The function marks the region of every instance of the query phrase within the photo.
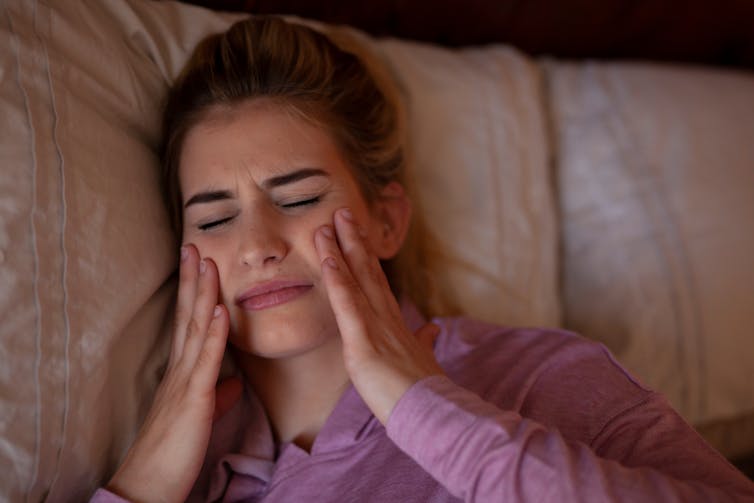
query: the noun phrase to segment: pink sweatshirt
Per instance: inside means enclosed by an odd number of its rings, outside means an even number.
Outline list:
[[[616,363],[604,347],[566,331],[504,328],[461,318],[440,318],[433,320],[443,329],[434,350],[447,375],[427,378],[415,384],[398,402],[385,428],[376,420],[353,387],[346,390],[308,453],[293,444],[275,446],[270,427],[258,401],[250,394],[216,424],[205,464],[190,501],[340,502],[345,501],[476,501],[587,502],[638,501],[643,502],[754,501],[754,484],[710,447],[673,411],[662,396],[645,388]],[[91,499],[96,503],[125,501],[101,488]],[[404,311],[409,328],[417,328],[424,320],[410,307]]]

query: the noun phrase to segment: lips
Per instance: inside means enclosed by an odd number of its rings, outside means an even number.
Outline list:
[[[244,309],[252,311],[266,309],[287,303],[303,295],[313,288],[312,284],[304,281],[288,280],[274,280],[276,281],[265,282],[257,285],[244,292],[236,298],[236,304]]]

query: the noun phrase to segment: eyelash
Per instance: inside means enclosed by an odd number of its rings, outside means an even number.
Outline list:
[[[322,196],[315,196],[315,197],[307,199],[286,204],[281,204],[280,206],[287,209],[311,205],[315,204],[319,202]]]
[[[280,207],[287,209],[292,209],[317,204],[320,200],[322,196],[317,196],[315,197],[286,204],[281,204]],[[227,223],[235,217],[227,217],[221,219],[198,225],[199,230],[204,231],[208,231]]]
[[[217,220],[209,222],[204,224],[198,225],[198,228],[202,231],[207,231],[224,224],[231,220],[234,217],[228,217]]]

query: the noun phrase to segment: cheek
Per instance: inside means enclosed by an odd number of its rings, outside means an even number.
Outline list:
[[[315,244],[315,234],[318,229],[324,225],[332,225],[333,209],[327,208],[323,208],[314,212],[306,218],[298,221],[293,224],[294,230],[288,233],[290,237],[291,257],[298,257],[299,260],[303,260],[311,266],[315,264],[318,268],[319,262],[318,255]]]
[[[227,295],[233,295],[230,291],[232,274],[232,269],[229,262],[230,258],[227,253],[229,246],[224,246],[220,243],[212,242],[194,237],[193,239],[186,239],[185,236],[182,244],[192,244],[197,248],[200,258],[205,259],[211,259],[215,264],[218,270],[219,290],[219,296],[226,304],[228,300]]]
[[[216,254],[210,255],[217,265],[219,278],[219,296],[226,305],[233,302],[234,288],[237,288],[238,273],[234,269],[229,261],[230,257],[225,256],[215,253]],[[234,285],[234,278],[236,279],[236,283]]]

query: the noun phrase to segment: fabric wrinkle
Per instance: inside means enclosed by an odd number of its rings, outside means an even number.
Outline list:
[[[62,295],[62,310],[64,333],[63,361],[64,379],[63,385],[64,389],[62,418],[61,423],[61,437],[58,449],[54,476],[50,485],[50,492],[55,485],[59,477],[62,457],[67,444],[68,422],[68,417],[70,410],[70,346],[71,338],[69,308],[69,297],[67,284],[68,260],[66,244],[67,210],[65,168],[65,160],[58,137],[58,130],[60,115],[55,96],[49,53],[45,39],[40,37],[40,42],[44,56],[47,81],[50,98],[52,117],[52,138],[58,160],[58,171],[60,182],[59,188],[60,206],[60,236],[61,270],[60,280]]]
[[[29,91],[22,80],[22,74],[19,33],[14,26],[14,20],[6,4],[4,11],[11,37],[13,49],[16,60],[16,81],[24,99],[24,103],[30,134],[31,168],[31,206],[32,210],[29,214],[29,223],[33,260],[33,267],[32,288],[34,301],[35,345],[35,351],[33,369],[33,377],[35,397],[34,434],[34,455],[31,473],[26,489],[26,501],[28,501],[32,490],[38,479],[41,450],[41,384],[40,375],[42,351],[41,346],[42,335],[41,330],[41,303],[39,293],[39,251],[34,217],[38,203],[37,198],[37,185],[38,165],[36,139],[36,132],[30,106]],[[32,19],[36,17],[37,2],[34,0],[31,6],[32,12]]]

